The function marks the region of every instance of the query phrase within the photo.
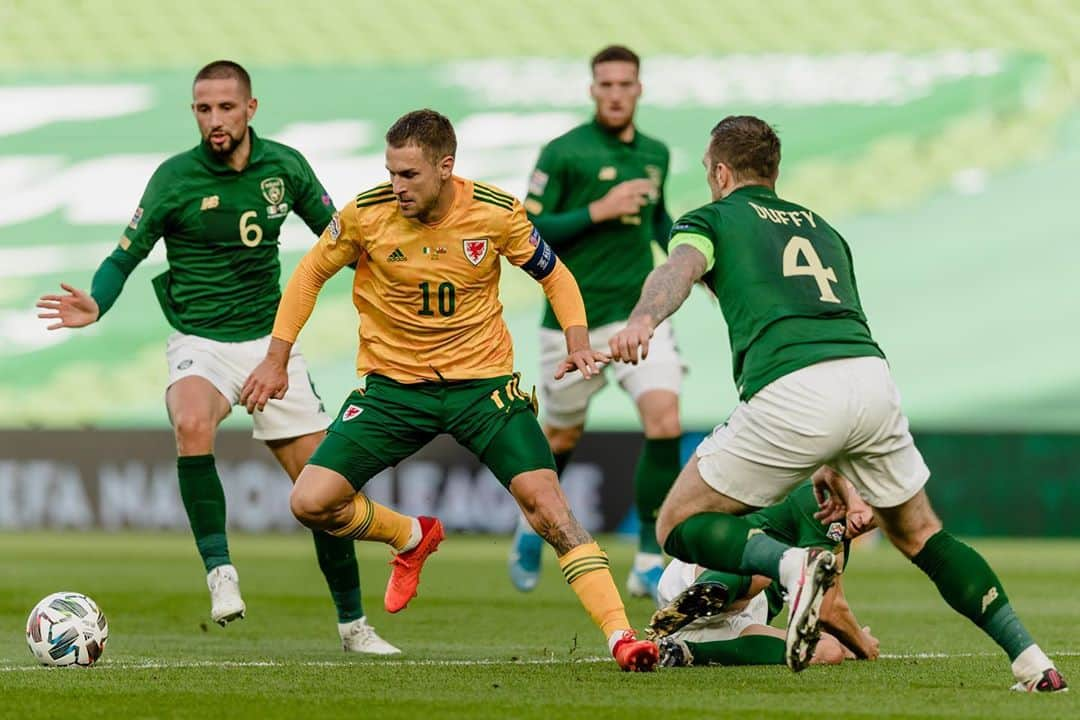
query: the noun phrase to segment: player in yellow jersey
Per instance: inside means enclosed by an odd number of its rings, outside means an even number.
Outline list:
[[[457,141],[450,120],[431,110],[418,110],[399,118],[386,134],[386,164],[391,181],[360,194],[337,215],[295,271],[282,296],[267,357],[248,379],[241,396],[249,411],[259,411],[288,389],[288,353],[310,314],[321,286],[343,267],[356,262],[353,297],[360,319],[359,375],[366,379],[366,388],[350,394],[324,440],[298,478],[291,497],[292,511],[303,524],[337,536],[388,543],[396,552],[384,602],[390,613],[403,609],[416,592],[421,566],[443,538],[442,524],[434,518],[404,516],[367,498],[360,490],[371,477],[411,455],[439,433],[449,433],[481,459],[517,501],[530,524],[556,549],[564,576],[606,638],[618,665],[625,670],[651,670],[658,659],[656,645],[635,638],[604,554],[572,514],[557,479],[553,457],[535,414],[535,401],[519,388],[519,375],[513,372],[513,347],[498,297],[501,256],[530,274],[542,285],[566,336],[567,355],[555,374],[596,375],[608,357],[590,348],[584,304],[574,278],[532,226],[518,200],[496,188],[453,175]]]

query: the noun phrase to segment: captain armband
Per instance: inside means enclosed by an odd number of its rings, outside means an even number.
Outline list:
[[[536,249],[531,259],[521,266],[524,271],[538,281],[547,277],[555,269],[557,262],[557,257],[555,253],[534,227],[529,241]]]

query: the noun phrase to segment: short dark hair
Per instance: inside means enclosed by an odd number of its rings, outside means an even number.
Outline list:
[[[627,47],[622,45],[611,45],[602,49],[593,56],[590,61],[590,67],[594,72],[597,65],[606,62],[628,62],[633,64],[636,69],[640,70],[640,60],[639,56]]]
[[[403,147],[411,143],[420,147],[435,164],[446,156],[456,156],[457,143],[454,129],[449,119],[436,111],[427,108],[407,113],[396,120],[386,133],[385,140],[389,146],[397,148]]]
[[[722,162],[728,165],[738,180],[758,180],[776,181],[781,157],[781,143],[774,128],[759,118],[752,116],[726,116],[712,129],[708,153],[712,166]]]
[[[252,89],[250,75],[242,66],[235,62],[227,60],[218,60],[205,65],[196,75],[193,84],[206,79],[223,79],[236,78],[250,97]]]

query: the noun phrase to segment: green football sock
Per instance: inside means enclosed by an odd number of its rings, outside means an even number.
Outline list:
[[[634,480],[634,497],[640,523],[639,530],[639,553],[661,554],[661,549],[656,539],[655,525],[660,507],[681,469],[680,462],[680,437],[657,439],[645,438],[635,471]]]
[[[226,534],[226,506],[224,492],[217,472],[213,454],[193,456],[178,456],[177,464],[180,492],[198,548],[207,572],[219,566],[231,563]]]
[[[975,549],[960,541],[942,529],[928,540],[921,551],[912,558],[912,562],[932,580],[945,600],[953,609],[973,622],[997,643],[1013,660],[1034,641],[1012,609],[1000,580],[985,560]]]
[[[686,643],[693,657],[694,666],[711,664],[732,666],[747,665],[784,665],[785,644],[783,639],[765,635],[751,635],[730,640]]]
[[[722,513],[708,512],[691,516],[675,527],[666,540],[665,549],[667,553],[681,560],[698,564],[710,569],[745,574],[758,574],[779,580],[779,564],[781,556],[791,547],[771,538],[759,531],[755,532],[751,525],[743,518]]]
[[[312,531],[319,566],[325,578],[336,609],[339,623],[346,623],[358,619],[364,615],[360,592],[360,583],[355,550],[355,541],[350,538],[332,536],[324,532]]]

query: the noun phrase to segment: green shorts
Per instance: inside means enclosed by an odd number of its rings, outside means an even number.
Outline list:
[[[490,379],[404,384],[379,375],[368,375],[366,388],[350,394],[309,462],[341,473],[357,491],[374,475],[412,455],[439,434],[448,433],[480,459],[505,487],[519,473],[540,469],[555,469],[554,459],[536,417],[534,398],[519,389],[520,375],[516,374]]]

